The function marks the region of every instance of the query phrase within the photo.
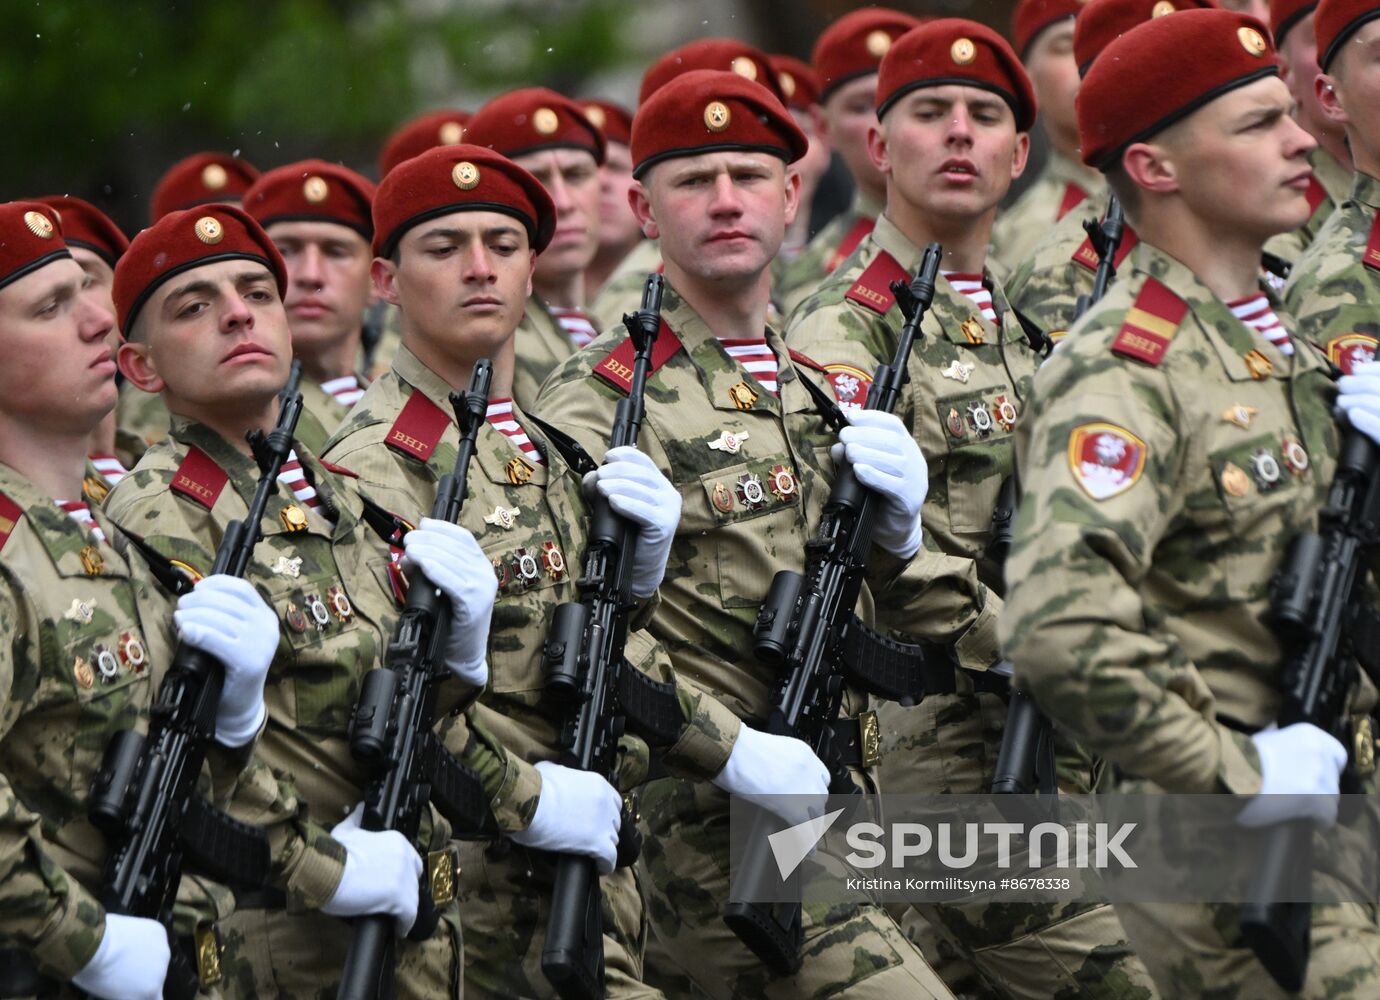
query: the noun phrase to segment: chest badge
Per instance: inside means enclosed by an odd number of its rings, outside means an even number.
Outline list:
[[[980,321],[975,317],[970,316],[961,323],[960,330],[969,343],[975,345],[980,345],[984,343],[984,332]]]
[[[516,576],[525,586],[530,586],[539,579],[540,569],[536,557],[525,548],[518,548],[516,553],[517,558],[515,562]]]
[[[515,457],[508,462],[504,470],[511,485],[521,486],[527,484],[532,478],[534,471],[534,467],[523,459]]]
[[[119,662],[114,653],[104,645],[98,645],[95,649],[95,661],[96,669],[103,684],[109,684],[116,680],[119,674]]]
[[[89,545],[83,547],[79,554],[85,572],[91,576],[99,576],[105,568],[105,561],[98,549]]]
[[[554,581],[562,578],[566,569],[566,565],[562,551],[554,541],[545,541],[543,545],[542,563],[547,573]]]
[[[273,574],[285,576],[292,578],[298,578],[301,571],[302,557],[289,557],[280,555],[270,569]]]
[[[328,589],[327,596],[328,608],[340,623],[345,624],[351,621],[354,614],[352,605],[345,591],[340,586],[333,586]]]
[[[1282,471],[1279,464],[1274,455],[1264,449],[1260,449],[1251,457],[1251,463],[1256,482],[1262,492],[1270,490],[1279,483],[1282,477]]]
[[[750,510],[759,509],[765,505],[765,490],[761,481],[753,473],[744,473],[737,479],[736,492],[741,502]]]
[[[89,501],[98,504],[102,503],[111,490],[108,484],[103,480],[94,476],[88,476],[83,479],[82,491]]]
[[[505,507],[501,505],[496,505],[492,513],[483,516],[483,521],[487,524],[508,530],[514,527],[519,511],[518,507]]]
[[[759,397],[758,392],[745,381],[741,381],[728,389],[729,399],[738,410],[751,410]]]
[[[712,493],[712,503],[715,508],[721,512],[727,513],[732,511],[734,504],[733,496],[722,482],[715,482]]]
[[[1252,379],[1259,381],[1269,377],[1273,370],[1273,364],[1264,354],[1257,350],[1252,350],[1242,357]]]
[[[994,402],[993,412],[997,421],[1003,429],[1009,432],[1013,430],[1019,413],[1005,394],[998,396]]]
[[[730,432],[725,430],[720,432],[717,438],[707,443],[711,450],[721,451],[731,455],[737,454],[741,448],[743,443],[751,436],[747,432],[737,433]]]
[[[300,634],[305,632],[308,626],[308,622],[305,614],[295,603],[289,602],[286,606],[284,613],[284,620],[291,631]]]
[[[318,632],[323,632],[330,619],[330,613],[319,595],[313,594],[306,597],[307,613]]]
[[[949,410],[945,420],[945,425],[948,432],[954,439],[963,439],[966,435],[966,427],[961,417],[956,408],[951,407]]]
[[[993,431],[993,420],[991,414],[981,402],[974,402],[968,406],[968,418],[973,428],[980,436],[985,437]]]
[[[280,513],[279,517],[285,529],[291,533],[305,531],[308,526],[307,515],[297,504],[287,504]]]
[[[955,359],[942,369],[940,373],[943,377],[967,384],[975,366]]]
[[[95,599],[86,600],[74,599],[67,611],[63,613],[63,618],[83,625],[90,624],[93,619],[96,603]]]
[[[500,558],[493,558],[491,561],[495,574],[498,585],[500,589],[512,581],[512,572],[508,565]]]
[[[1220,481],[1223,489],[1228,495],[1238,498],[1244,497],[1250,491],[1250,480],[1248,475],[1238,466],[1228,461],[1220,473]]]
[[[798,484],[793,471],[783,464],[778,464],[771,469],[771,492],[783,503],[793,503],[797,493]]]
[[[1260,412],[1257,408],[1238,403],[1234,403],[1223,411],[1221,415],[1221,420],[1235,425],[1243,429],[1249,429],[1252,419]]]
[[[121,661],[132,671],[137,674],[142,674],[147,664],[147,656],[145,648],[138,636],[131,632],[125,632],[121,636],[117,647]]]
[[[1295,437],[1285,437],[1282,442],[1282,452],[1289,471],[1295,475],[1302,475],[1309,467],[1310,462],[1308,454],[1300,442]]]
[[[77,656],[74,661],[73,668],[73,673],[76,683],[84,690],[90,690],[95,684],[95,674],[90,664],[83,657]]]

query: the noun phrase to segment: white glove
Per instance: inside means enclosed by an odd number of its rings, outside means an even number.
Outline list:
[[[899,558],[908,559],[917,553],[921,544],[921,509],[928,490],[927,464],[917,443],[898,417],[875,410],[857,409],[848,413],[849,424],[839,434],[840,441],[830,451],[836,465],[845,455],[860,483],[885,498],[878,512],[874,538],[875,544],[896,554]]]
[[[615,869],[623,800],[609,782],[596,773],[570,768],[548,760],[534,765],[541,777],[540,795],[534,816],[526,830],[511,834],[512,841],[527,847],[561,853],[585,855],[594,858],[600,875],[607,875]]]
[[[743,725],[723,768],[712,780],[715,785],[732,795],[773,797],[760,803],[791,825],[815,818],[823,814],[829,783],[829,772],[808,745],[797,738],[770,734]]]
[[[170,954],[167,930],[161,923],[150,919],[107,913],[104,933],[93,957],[70,981],[79,989],[106,1000],[161,1000]]]
[[[1335,404],[1346,413],[1351,425],[1380,445],[1380,362],[1372,361],[1355,365],[1350,374],[1338,379],[1339,394]]]
[[[452,623],[445,651],[445,663],[455,675],[477,688],[487,683],[489,673],[486,659],[490,622],[497,594],[497,582],[491,563],[471,533],[463,527],[446,521],[424,518],[418,527],[404,535],[403,569],[416,568],[451,601]]]
[[[252,740],[264,723],[266,714],[263,695],[264,683],[279,643],[278,617],[248,580],[217,574],[201,579],[192,591],[179,599],[173,618],[181,641],[214,657],[224,666],[225,677],[216,722],[216,740],[227,747],[239,747]]]
[[[370,914],[394,916],[398,937],[406,936],[417,917],[420,878],[424,864],[418,853],[402,834],[396,831],[365,831],[361,826],[363,808],[362,803],[332,829],[331,836],[346,848],[347,854],[343,875],[334,894],[320,910],[328,915],[348,917]]]
[[[591,476],[599,493],[607,498],[613,510],[639,526],[631,587],[633,597],[646,598],[655,593],[664,575],[672,541],[680,518],[681,498],[678,491],[647,456],[633,447],[625,446],[608,450],[601,466]]]
[[[1335,823],[1339,802],[1339,777],[1347,762],[1347,752],[1339,741],[1321,729],[1308,723],[1297,723],[1281,729],[1271,728],[1256,733],[1251,738],[1260,756],[1262,775],[1261,793],[1254,795],[1236,819],[1240,825],[1254,828],[1296,819],[1310,819],[1327,828]]]

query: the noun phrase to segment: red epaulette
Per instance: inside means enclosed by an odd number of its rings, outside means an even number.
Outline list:
[[[23,515],[23,508],[6,495],[0,492],[0,550],[2,550]]]
[[[1067,214],[1088,198],[1088,194],[1081,187],[1069,181],[1065,187],[1056,218],[1056,221],[1062,220]]]
[[[834,252],[826,263],[825,274],[832,274],[842,262],[848,258],[858,246],[875,228],[875,219],[868,217],[857,220],[842,239]]]
[[[317,461],[323,468],[332,473],[351,478],[358,479],[359,475],[354,471],[323,459],[318,458]]]
[[[631,390],[634,360],[636,352],[632,339],[628,336],[594,368],[593,374],[625,393]],[[683,346],[677,336],[663,320],[652,350],[648,374],[654,372],[668,361]]]
[[[821,373],[828,374],[828,370],[824,366],[808,356],[794,349],[788,349],[789,357],[796,363]]]
[[[844,297],[878,314],[885,315],[896,301],[889,287],[892,282],[898,280],[906,281],[910,276],[889,253],[883,251],[861,274]]]
[[[174,475],[170,488],[209,510],[213,507],[228,481],[229,476],[215,461],[198,448],[191,447]]]
[[[1325,189],[1314,175],[1310,175],[1305,196],[1310,209],[1310,213],[1315,212],[1329,197]]]
[[[1374,270],[1380,270],[1380,213],[1372,224],[1363,261],[1365,266]]]
[[[1099,263],[1098,255],[1093,246],[1090,238],[1086,237],[1071,259],[1091,271],[1096,271]],[[1125,259],[1138,243],[1138,236],[1130,225],[1124,225],[1122,239],[1114,258],[1114,267],[1119,269]]]
[[[1156,366],[1161,362],[1188,308],[1183,300],[1154,278],[1148,278],[1124,318],[1124,322],[1111,348],[1114,353]]]
[[[386,436],[385,445],[423,461],[428,461],[452,419],[448,414],[428,398],[424,392],[414,389]]]

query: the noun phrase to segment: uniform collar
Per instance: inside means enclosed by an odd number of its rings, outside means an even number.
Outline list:
[[[1326,150],[1319,145],[1308,156],[1309,162],[1313,169],[1316,178],[1334,204],[1339,204],[1346,198],[1353,183],[1353,175]]]
[[[128,568],[121,556],[125,553],[119,532],[96,504],[89,507],[109,544],[97,545],[89,533],[50,497],[12,468],[0,463],[0,491],[22,509],[37,541],[43,546],[57,572],[64,577],[84,577],[96,575],[123,579],[129,576]],[[100,571],[94,574],[88,569],[88,565],[99,565]],[[84,498],[78,496],[64,499],[79,500]]]
[[[1068,157],[1051,147],[1045,167],[1046,175],[1059,184],[1074,184],[1091,198],[1096,196],[1104,189],[1105,184],[1100,173]]]
[[[849,211],[853,217],[858,219],[869,218],[874,219],[881,215],[885,208],[884,200],[864,191],[861,187],[857,187],[852,198]]]

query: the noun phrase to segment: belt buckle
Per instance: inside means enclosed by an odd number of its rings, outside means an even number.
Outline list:
[[[868,710],[859,714],[857,718],[859,729],[859,746],[861,765],[865,768],[877,765],[881,761],[880,734],[876,711]]]
[[[223,974],[221,965],[222,945],[216,924],[199,924],[195,929],[193,935],[198,978],[202,986],[211,986],[220,982]]]
[[[460,872],[458,859],[450,848],[429,852],[427,859],[428,882],[430,887],[433,904],[437,907],[445,906],[456,898],[456,885]]]
[[[1353,715],[1351,728],[1353,747],[1353,758],[1357,773],[1363,777],[1369,776],[1376,771],[1375,741],[1371,718],[1367,715]]]

